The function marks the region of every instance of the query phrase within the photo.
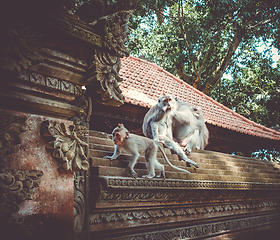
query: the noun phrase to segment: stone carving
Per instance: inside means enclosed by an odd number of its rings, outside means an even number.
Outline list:
[[[111,211],[108,213],[94,213],[90,218],[90,223],[93,224],[120,221],[130,220],[159,218],[160,217],[187,216],[197,214],[206,214],[212,212],[223,212],[235,210],[251,209],[255,209],[259,211],[262,208],[266,207],[266,208],[270,207],[274,208],[279,207],[279,203],[270,201],[272,202],[267,202],[249,203],[245,204],[241,203],[231,204],[222,204],[210,206],[200,207],[182,207],[163,209],[138,210],[127,211],[123,212],[119,211]]]
[[[226,199],[246,199],[250,198],[263,199],[263,191],[265,191],[266,199],[274,199],[280,197],[279,184],[253,183],[220,182],[184,180],[178,180],[166,179],[165,181],[160,179],[136,179],[121,177],[107,176],[100,178],[100,182],[102,189],[99,199],[100,202],[108,201],[109,202],[118,202],[122,201],[126,202],[137,201],[158,201],[181,200],[189,199],[190,200],[209,201],[209,200],[218,201]],[[216,191],[208,191],[212,189]],[[250,189],[252,191],[245,191]]]
[[[227,220],[212,223],[186,227],[167,230],[162,230],[155,232],[149,233],[135,234],[132,236],[123,237],[122,239],[127,240],[158,240],[156,239],[167,240],[174,239],[178,240],[182,240],[190,238],[194,238],[210,236],[216,234],[228,232],[236,230],[241,230],[259,226],[266,224],[272,224],[280,221],[280,214],[278,213],[276,214],[267,215],[261,216],[257,216],[239,219]]]
[[[14,169],[12,170],[2,170],[0,174],[0,206],[1,218],[9,216],[11,212],[15,212],[19,210],[19,203],[25,200],[31,200],[33,195],[32,190],[36,187],[38,187],[38,182],[43,174],[43,172],[39,170],[18,170]]]
[[[0,169],[3,169],[6,165],[6,157],[10,154],[14,152],[14,145],[19,144],[21,141],[20,136],[21,132],[26,131],[26,117],[22,116],[17,116],[10,114],[5,114],[1,112],[0,113]]]
[[[86,26],[84,23],[80,22],[77,21],[75,17],[70,16],[65,10],[57,8],[57,13],[59,10],[59,14],[56,14],[51,12],[47,12],[45,13],[47,16],[46,20],[47,24],[51,25],[51,26],[75,37],[90,43],[98,47],[102,47],[103,43],[101,37],[97,34],[93,32],[91,28]]]
[[[21,79],[26,81],[44,86],[50,88],[54,89],[73,94],[77,95],[81,95],[82,93],[82,86],[77,84],[72,83],[61,79],[59,79],[52,77],[43,75],[38,73],[26,71],[21,71],[19,77]]]
[[[117,83],[122,81],[118,73],[120,69],[120,60],[118,57],[110,55],[109,53],[105,53],[98,50],[96,50],[88,69],[87,88],[87,93],[100,103],[108,105],[119,106],[124,103],[124,97]]]
[[[86,201],[86,191],[88,183],[87,180],[87,171],[78,171],[74,173],[74,231],[76,240],[81,239],[86,239],[87,224],[85,224],[86,218],[86,208],[87,210]],[[81,139],[89,145],[89,124],[90,118],[92,111],[92,102],[90,97],[85,96],[86,91],[84,89],[81,95],[76,97],[74,101],[70,103],[83,109],[78,115],[72,118],[73,121]],[[89,157],[89,149],[87,145],[85,155]],[[87,170],[89,167],[88,168],[83,170]]]
[[[123,188],[127,189],[134,188],[157,189],[209,189],[244,190],[250,190],[279,190],[280,188],[279,183],[264,183],[242,182],[233,182],[211,181],[200,181],[176,180],[168,179],[164,180],[158,179],[139,179],[123,178],[119,178],[107,176],[108,177],[104,178],[107,187],[112,188]]]
[[[138,191],[120,192],[118,193],[105,191],[101,193],[99,200],[101,201],[118,202],[123,201],[127,202],[132,201],[162,201],[173,200],[198,199],[207,201],[208,200],[220,200],[229,199],[229,193],[226,189],[225,191],[220,191],[216,193],[212,193],[208,194],[203,191],[197,193],[193,191],[164,191],[158,192],[150,191],[146,191],[136,192]],[[244,191],[240,193],[238,192],[233,193],[230,197],[232,199],[245,199],[249,197],[261,197],[257,195],[262,193],[256,193]],[[271,198],[273,194],[271,190],[265,194],[267,198]],[[278,196],[279,198],[279,193]]]
[[[0,49],[1,55],[0,59],[2,68],[12,71],[16,70],[18,72],[23,69],[27,69],[32,62],[43,59],[39,52],[40,47],[37,41],[39,38],[39,34],[34,32],[32,26],[34,22],[32,22],[31,18],[27,18],[24,16],[25,14],[33,16],[36,11],[32,10],[24,5],[19,1],[10,1],[2,7],[1,12],[4,16],[5,21],[1,25],[1,42]]]
[[[129,53],[125,45],[127,41],[128,30],[127,24],[133,13],[126,11],[123,12],[120,12],[113,15],[107,16],[103,18],[99,19],[98,23],[96,24],[98,29],[99,27],[100,29],[100,24],[104,24],[103,28],[104,28],[105,33],[104,31],[105,40],[103,44],[105,48],[106,48],[113,51],[115,55],[119,57],[127,56],[130,54]]]
[[[111,15],[117,12],[119,12],[131,10],[135,8],[137,3],[138,3],[138,0],[110,0],[106,1],[102,0],[91,0],[87,1],[75,1],[75,5],[74,6],[73,1],[68,1],[67,6],[69,10],[73,12],[77,15],[84,21],[89,23],[103,16]]]
[[[100,14],[101,12],[101,8],[95,8],[98,14],[93,14],[89,17],[95,17],[95,20],[84,19],[80,16],[83,21],[77,21],[76,15],[80,15],[81,11],[74,10],[76,14],[72,15],[69,15],[68,11],[64,8],[58,5],[55,12],[51,10],[45,12],[46,16],[45,22],[53,27],[82,40],[90,43],[94,45],[99,48],[102,48],[102,51],[111,51],[113,55],[117,55],[118,57],[127,56],[128,52],[125,46],[126,38],[128,34],[127,29],[128,29],[127,24],[132,15],[131,11],[128,10],[135,8],[129,3],[127,8],[124,3],[117,6],[121,8],[119,11],[116,11],[117,8],[111,8],[114,10],[110,13],[104,14]],[[99,1],[100,4],[103,1]],[[138,1],[134,1],[135,3]],[[104,2],[105,4],[108,2]],[[99,16],[98,19],[96,17]]]
[[[88,133],[88,128],[84,126],[80,125],[72,125],[68,126],[64,123],[60,123],[52,121],[43,121],[41,127],[41,136],[47,141],[46,149],[52,152],[52,156],[58,161],[58,168],[61,168],[65,170],[72,170],[76,171],[83,170],[83,171],[88,170],[89,166],[86,155],[88,147],[88,143],[84,140]]]
[[[1,47],[5,49],[6,54],[2,55],[1,60],[1,64],[3,68],[12,71],[16,70],[19,71],[22,69],[26,69],[33,62],[38,60],[42,60],[42,58],[35,46],[33,42],[37,39],[33,34],[29,32],[31,30],[25,26],[21,26],[21,24],[17,24],[13,29],[9,29],[7,33],[3,35],[6,39],[6,45]],[[15,41],[11,41],[11,39],[18,39]]]
[[[121,106],[124,102],[124,97],[118,85],[122,80],[119,76],[120,64],[120,57],[127,56],[129,55],[125,45],[127,34],[127,23],[131,16],[131,12],[123,12],[108,16],[107,16],[98,20],[98,22],[93,26],[98,32],[98,29],[104,29],[103,36],[104,36],[103,47],[109,50],[105,52],[102,50],[96,49],[88,68],[87,75],[87,89],[88,95],[93,96],[95,100],[103,104],[115,106]]]
[[[11,114],[5,113],[0,113],[0,222],[4,221],[9,222],[12,212],[15,212],[19,210],[18,204],[23,201],[32,199],[33,193],[33,189],[38,186],[38,181],[44,173],[39,170],[16,170],[18,169],[9,170],[5,168],[8,155],[14,152],[14,145],[21,143],[20,133],[27,130],[25,120],[26,122],[26,116],[18,116]]]
[[[74,175],[74,227],[75,239],[79,239],[79,238],[83,239],[80,236],[84,227],[86,206],[85,203],[85,178],[82,173],[78,172],[75,172]]]

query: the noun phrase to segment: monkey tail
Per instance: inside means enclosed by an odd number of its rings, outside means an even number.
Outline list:
[[[159,143],[158,146],[161,152],[162,153],[165,160],[168,164],[169,166],[179,171],[180,171],[190,174],[190,172],[186,170],[179,167],[175,166],[174,165],[170,163],[169,159],[168,159],[166,154],[164,150],[160,145]]]

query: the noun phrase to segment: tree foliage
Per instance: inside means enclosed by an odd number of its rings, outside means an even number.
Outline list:
[[[280,28],[279,16],[280,18],[280,1],[274,0],[267,2],[255,0],[188,0],[190,1],[179,0],[175,1],[150,0],[148,1],[140,1],[138,6],[135,12],[135,16],[131,24],[132,33],[130,37],[130,42],[129,47],[134,55],[143,55],[147,58],[156,62],[172,73],[179,76],[179,77],[208,95],[217,85],[230,64],[236,57],[236,50],[242,51],[246,48],[248,44],[254,44],[253,39],[259,39],[261,36],[263,40],[269,39],[273,40],[272,44],[276,47],[280,47],[279,39]]]
[[[140,0],[139,4],[134,12],[135,16],[130,23],[131,33],[129,37],[129,47],[132,55],[141,56],[153,61],[168,71],[177,76],[201,91],[209,95],[221,103],[255,122],[280,131],[280,63],[273,63],[271,49],[280,49],[280,2],[276,0],[267,1],[253,0],[154,0],[144,1]],[[269,151],[266,149],[254,152],[254,156],[264,159],[279,159],[279,153],[273,149]],[[259,51],[258,46],[267,45],[265,50]]]
[[[211,92],[211,96],[219,102],[240,114],[252,120],[253,121],[268,127],[273,127],[277,130],[280,126],[280,66],[278,63],[274,68],[273,66],[271,58],[264,56],[268,54],[259,52],[248,45],[247,49],[250,53],[250,58],[245,51],[237,53],[238,56],[234,62],[229,66],[228,73],[230,73],[231,78],[222,78],[217,87]]]

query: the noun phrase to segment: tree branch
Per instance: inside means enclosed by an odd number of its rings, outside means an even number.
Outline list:
[[[232,42],[228,47],[227,52],[225,56],[221,61],[219,65],[216,69],[212,74],[209,80],[204,84],[203,85],[200,90],[207,94],[213,90],[216,87],[225,71],[231,60],[231,59],[240,43],[242,39],[242,35],[240,30],[239,32],[237,32]]]
[[[189,44],[187,40],[185,30],[183,24],[182,19],[180,15],[183,17],[184,13],[183,12],[183,7],[182,0],[179,0],[178,3],[178,17],[180,29],[186,44],[186,46],[187,50],[190,54],[191,52],[189,48]],[[196,88],[198,88],[198,85],[201,79],[201,77],[195,65],[195,62],[192,58],[191,60],[192,65],[196,78],[194,82],[193,81],[193,86]],[[181,72],[183,72],[182,70]],[[181,50],[182,52],[182,49]]]

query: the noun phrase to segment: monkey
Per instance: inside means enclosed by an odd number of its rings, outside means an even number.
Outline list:
[[[172,96],[168,95],[163,95],[158,99],[158,103],[151,108],[146,114],[143,121],[142,128],[144,135],[149,138],[154,140],[157,143],[162,142],[164,146],[170,149],[179,156],[180,159],[186,162],[193,165],[198,169],[198,164],[188,158],[183,150],[178,143],[173,140],[173,124],[172,122],[179,108],[178,99]],[[192,113],[188,113],[190,116],[186,119],[184,119],[186,124],[194,125],[194,118]],[[179,118],[181,115],[179,111]]]
[[[114,152],[112,156],[105,156],[105,158],[112,160],[116,159],[121,153],[123,149],[127,151],[132,155],[132,159],[130,161],[128,165],[128,169],[133,178],[137,178],[137,174],[134,169],[134,167],[141,153],[145,152],[146,166],[149,174],[141,177],[150,179],[155,177],[155,169],[160,170],[160,174],[157,176],[165,179],[165,175],[164,166],[160,163],[158,161],[156,157],[157,153],[158,147],[154,140],[145,137],[130,133],[124,126],[123,124],[118,124],[118,126],[112,131],[112,135],[115,146]],[[163,149],[159,146],[164,158],[169,165],[175,169],[186,173],[190,173],[188,170],[182,169],[171,164],[168,159]]]
[[[194,106],[190,106],[186,103],[178,101],[179,106],[177,111],[174,115],[173,124],[173,137],[179,142],[180,146],[184,147],[184,150],[188,156],[192,151],[196,149],[201,149],[203,150],[208,143],[209,133],[205,123],[201,108]],[[193,119],[192,115],[193,113]]]

